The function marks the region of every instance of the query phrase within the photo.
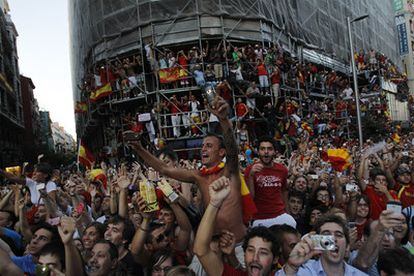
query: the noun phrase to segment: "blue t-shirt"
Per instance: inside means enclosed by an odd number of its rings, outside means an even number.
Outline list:
[[[32,255],[28,254],[30,255],[20,256],[22,257],[16,256],[12,256],[11,258],[14,263],[15,264],[25,273],[27,273],[31,275],[35,275],[36,267],[36,265],[33,259]]]
[[[5,227],[1,227],[0,230],[3,234],[4,235],[12,239],[16,246],[19,250],[22,248],[21,236],[16,232],[12,230]]]

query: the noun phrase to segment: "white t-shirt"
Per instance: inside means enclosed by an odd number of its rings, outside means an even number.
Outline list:
[[[40,197],[40,193],[39,190],[41,187],[39,186],[45,183],[39,183],[30,178],[26,178],[26,186],[29,188],[31,196],[31,200],[32,204],[44,203],[43,202],[41,199],[39,202]],[[49,193],[53,191],[57,190],[57,188],[56,184],[52,181],[48,181],[45,188],[46,188],[46,192]]]

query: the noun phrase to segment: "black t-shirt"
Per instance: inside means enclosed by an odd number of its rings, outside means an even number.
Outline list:
[[[117,271],[122,273],[122,275],[139,275],[137,276],[144,275],[144,274],[142,266],[136,262],[135,261],[131,253],[131,252],[128,251],[124,258],[121,259],[118,264]]]

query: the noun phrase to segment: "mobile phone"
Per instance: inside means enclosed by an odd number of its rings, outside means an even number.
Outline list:
[[[390,210],[396,213],[402,213],[402,206],[400,202],[393,201],[389,201],[386,206],[386,210]]]
[[[402,154],[404,156],[409,156],[409,155],[408,151],[403,151]]]
[[[350,229],[356,227],[356,222],[352,221],[349,221],[348,224],[348,228]]]
[[[205,96],[209,105],[212,106],[215,99],[217,95],[216,92],[212,86],[210,86],[206,88],[205,92]]]

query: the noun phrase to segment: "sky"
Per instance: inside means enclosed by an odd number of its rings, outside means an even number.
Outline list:
[[[38,1],[26,0],[8,0],[11,18],[15,25],[18,33],[17,42],[17,50],[19,58],[19,65],[20,73],[25,76],[31,78],[35,86],[34,94],[38,101],[40,109],[50,111],[51,120],[60,124],[69,133],[76,138],[72,94],[69,43],[68,11],[67,4],[67,0],[42,0]]]

